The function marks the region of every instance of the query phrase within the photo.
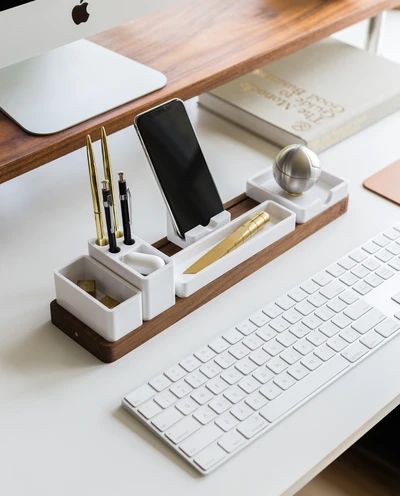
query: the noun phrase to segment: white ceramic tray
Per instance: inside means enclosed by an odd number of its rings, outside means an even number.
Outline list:
[[[247,195],[251,198],[259,202],[267,200],[272,200],[278,203],[292,211],[296,214],[296,223],[301,224],[306,222],[346,197],[348,194],[348,184],[346,180],[322,170],[319,182],[301,196],[293,196],[282,190],[273,177],[272,168],[249,179],[247,183]]]
[[[177,297],[187,297],[230,270],[295,229],[295,214],[277,203],[268,200],[263,202],[239,217],[209,234],[176,254],[172,257],[175,263],[175,284]],[[184,274],[185,270],[211,248],[226,237],[255,214],[262,210],[267,211],[271,217],[270,221],[256,234],[239,247],[197,274]]]
[[[94,239],[89,241],[89,255],[103,264],[131,284],[141,290],[142,294],[142,300],[143,320],[150,320],[175,304],[174,263],[172,259],[145,241],[134,235],[135,244],[131,246],[124,245],[123,240],[118,240],[118,245],[122,251],[115,254],[109,252],[107,246],[103,247],[98,246]],[[123,260],[125,255],[130,252],[138,252],[152,254],[160,257],[164,260],[165,265],[148,275],[144,275],[138,272],[128,265]]]
[[[95,260],[88,256],[82,256],[54,273],[57,303],[68,311],[101,336],[108,341],[113,342],[118,340],[135,329],[142,325],[142,299],[141,292]],[[89,280],[96,280],[98,298],[107,295],[122,303],[112,309],[108,308],[95,298],[80,288],[77,284],[77,280]]]

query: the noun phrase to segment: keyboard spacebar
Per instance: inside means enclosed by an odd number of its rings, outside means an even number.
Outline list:
[[[339,354],[334,357],[286,391],[280,396],[273,400],[260,410],[260,414],[269,422],[273,422],[326,383],[339,373],[349,366],[349,362]]]

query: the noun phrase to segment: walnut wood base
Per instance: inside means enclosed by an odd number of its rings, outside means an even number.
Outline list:
[[[348,198],[346,198],[304,224],[297,225],[295,230],[217,279],[188,298],[178,298],[175,305],[150,321],[145,322],[142,326],[115,342],[108,342],[59,305],[55,299],[51,304],[51,317],[53,324],[103,362],[109,363],[114,362],[154,336],[211,300],[248,276],[346,212],[348,205]],[[253,207],[255,202],[243,196],[229,203],[231,214],[235,217]],[[166,252],[172,253],[176,247],[162,239],[156,246]]]

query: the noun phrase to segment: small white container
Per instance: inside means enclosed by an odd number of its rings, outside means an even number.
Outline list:
[[[169,308],[175,304],[174,263],[172,259],[145,241],[134,235],[135,244],[130,246],[125,245],[122,239],[118,240],[118,245],[122,251],[114,254],[108,251],[108,246],[102,247],[98,246],[94,239],[89,241],[88,247],[90,256],[94,258],[134,286],[141,290],[142,294],[142,306],[143,320],[150,320]],[[124,256],[130,252],[135,252],[146,253],[158,256],[164,260],[165,265],[148,275],[143,275],[124,262]]]
[[[141,292],[95,260],[88,256],[83,256],[64,267],[54,272],[57,303],[109,342],[116,341],[142,325],[142,299]],[[77,280],[95,280],[99,297],[107,295],[122,303],[111,310],[77,285]]]
[[[207,235],[224,225],[228,224],[231,220],[231,213],[225,210],[211,218],[209,224],[206,226],[199,225],[187,232],[184,239],[177,234],[172,220],[170,215],[167,211],[167,239],[180,248],[186,248]]]
[[[304,193],[300,196],[293,196],[283,190],[276,182],[271,168],[249,179],[247,183],[247,195],[251,198],[259,202],[267,200],[272,200],[295,212],[296,216],[296,223],[301,224],[306,222],[340,201],[348,195],[348,182],[344,179],[324,171],[322,171],[319,181],[309,190]]]
[[[188,297],[209,283],[227,272],[295,229],[295,213],[272,201],[264,201],[236,219],[214,231],[178,253],[172,256],[175,263],[176,281],[176,294],[180,297]],[[270,214],[270,220],[262,229],[243,244],[212,264],[196,274],[184,274],[185,270],[190,266],[210,249],[229,235],[258,212],[264,210]]]

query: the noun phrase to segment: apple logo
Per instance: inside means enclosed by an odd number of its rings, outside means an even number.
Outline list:
[[[82,23],[86,23],[89,19],[90,15],[87,10],[88,6],[87,2],[83,0],[80,0],[80,4],[77,5],[73,8],[72,13],[72,18],[75,24],[78,25]]]

